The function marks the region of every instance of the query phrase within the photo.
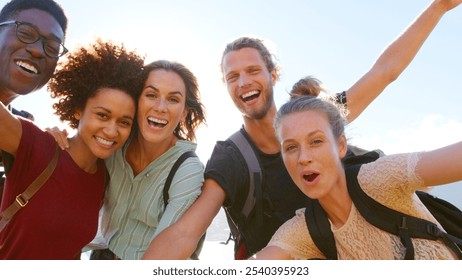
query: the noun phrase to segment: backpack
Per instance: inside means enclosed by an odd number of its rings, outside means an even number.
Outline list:
[[[239,221],[234,220],[228,210],[224,208],[230,231],[230,236],[225,243],[226,245],[230,240],[234,240],[234,245],[235,259],[247,259],[247,249],[245,243],[245,238],[241,230],[239,229],[238,224],[245,228],[250,215],[255,209],[256,220],[257,226],[263,223],[262,191],[262,181],[263,177],[259,161],[251,145],[240,130],[230,136],[228,139],[238,150],[246,162],[249,173],[249,187],[242,207],[240,211]]]
[[[462,259],[462,211],[450,203],[444,200],[422,191],[415,192],[419,198],[431,213],[439,222],[446,232],[442,231],[437,225],[429,221],[407,215],[384,206],[367,195],[360,187],[357,179],[357,175],[362,164],[373,161],[379,157],[377,153],[373,151],[362,156],[352,157],[344,162],[348,191],[357,209],[367,222],[383,230],[395,235],[399,236],[401,241],[406,248],[405,259],[414,259],[414,250],[412,242],[412,238],[422,238],[434,240],[441,239],[447,247],[454,251],[459,259]],[[305,211],[305,218],[309,232],[315,244],[321,252],[325,255],[327,259],[337,259],[337,254],[334,237],[328,220],[326,214],[317,200],[311,200]]]

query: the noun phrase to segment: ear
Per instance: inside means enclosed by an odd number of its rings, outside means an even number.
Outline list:
[[[276,66],[274,70],[273,68],[273,71],[270,72],[271,78],[271,82],[273,87],[275,86],[279,78],[278,72],[276,68]]]
[[[346,138],[344,134],[342,134],[338,139],[338,147],[339,157],[340,159],[344,158],[347,152],[347,142]]]
[[[186,107],[182,114],[182,116],[180,122],[181,124],[181,122],[185,122],[187,115],[189,111]]]
[[[78,120],[80,120],[82,115],[82,112],[79,108],[74,114],[74,118]]]

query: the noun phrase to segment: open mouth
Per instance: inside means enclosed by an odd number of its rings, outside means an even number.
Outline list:
[[[115,144],[115,142],[114,141],[110,141],[98,136],[94,137],[96,138],[96,141],[103,145],[111,147],[109,146],[111,146]]]
[[[245,102],[247,102],[258,98],[260,94],[260,92],[255,90],[256,91],[253,91],[246,93],[241,96],[241,99]]]
[[[38,70],[35,66],[23,61],[16,61],[16,63],[20,68],[29,73],[34,74],[38,74]]]
[[[152,126],[159,128],[161,128],[165,127],[168,123],[168,121],[167,120],[163,120],[151,117],[148,117],[148,123]]]
[[[306,181],[311,183],[312,182],[320,175],[317,173],[310,173],[312,174],[307,174],[303,175],[303,179]]]

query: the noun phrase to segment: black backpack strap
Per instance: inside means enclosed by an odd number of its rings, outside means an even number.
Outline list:
[[[446,233],[439,229],[437,225],[429,221],[405,214],[386,207],[367,195],[360,187],[357,179],[357,175],[361,165],[348,166],[345,170],[347,180],[348,190],[353,202],[358,210],[367,222],[383,230],[400,237],[403,244],[406,248],[406,252],[405,259],[414,259],[414,250],[411,238],[421,238],[433,240],[441,239],[450,249],[458,249],[456,245],[448,238]],[[460,259],[462,257],[462,253],[458,250],[454,251]]]
[[[262,201],[260,198],[262,197],[262,190],[261,186],[262,182],[262,173],[261,169],[260,164],[254,151],[251,145],[242,133],[241,131],[238,131],[229,137],[229,140],[234,143],[239,150],[241,154],[244,158],[248,168],[249,172],[249,189],[241,212],[245,219],[248,218],[253,209],[256,209],[257,224],[261,224],[263,221],[263,213],[261,205]]]
[[[462,211],[454,205],[449,202],[445,200],[432,195],[432,194],[422,191],[416,191],[417,195],[421,201],[431,213],[438,221],[448,234],[451,239],[457,244],[460,249],[462,249]]]
[[[169,191],[171,184],[171,183],[176,172],[181,165],[187,158],[192,157],[197,157],[197,154],[193,151],[186,151],[179,157],[172,167],[169,173],[164,186],[163,193],[164,207],[166,207],[168,203],[169,197]]]
[[[325,255],[327,259],[334,260],[338,259],[334,236],[331,230],[331,227],[326,214],[324,210],[321,206],[318,200],[314,200],[310,199],[308,202],[308,205],[305,210],[305,220],[311,237],[313,241],[319,250]]]
[[[176,172],[183,162],[188,158],[193,157],[197,157],[197,154],[193,151],[186,151],[178,158],[172,167],[168,175],[165,183],[164,186],[163,192],[164,208],[166,208],[168,203],[169,197],[169,190],[174,176]],[[205,232],[198,242],[198,245],[196,249],[190,257],[190,259],[194,260],[198,260],[199,258],[199,254],[202,248],[206,235],[206,233]]]

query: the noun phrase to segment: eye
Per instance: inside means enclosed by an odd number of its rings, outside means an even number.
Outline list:
[[[325,142],[321,139],[314,139],[311,141],[311,145],[319,145],[323,143]]]
[[[20,26],[17,30],[17,34],[20,39],[26,42],[30,42],[38,40],[38,35],[37,31],[33,28],[29,26],[25,25],[20,25]]]
[[[99,118],[106,120],[110,118],[109,117],[106,113],[100,112],[95,113],[97,114]]]
[[[124,126],[129,127],[133,126],[132,125],[132,122],[127,120],[123,120],[119,122]]]
[[[151,99],[155,99],[157,97],[155,93],[150,91],[146,92],[143,94],[143,95],[148,98]]]
[[[52,39],[48,39],[46,42],[45,46],[47,53],[54,54],[52,55],[57,55],[60,53],[61,43],[57,41]]]
[[[285,145],[283,150],[287,153],[287,152],[291,152],[297,149],[297,146],[293,144],[287,144],[289,145]]]
[[[170,103],[179,103],[180,101],[178,97],[169,97],[168,100]]]
[[[226,81],[229,83],[231,83],[237,80],[238,76],[239,75],[234,74],[232,75],[230,75],[226,77]]]
[[[254,75],[259,73],[260,71],[260,69],[254,68],[252,69],[251,70],[250,68],[249,73]]]

